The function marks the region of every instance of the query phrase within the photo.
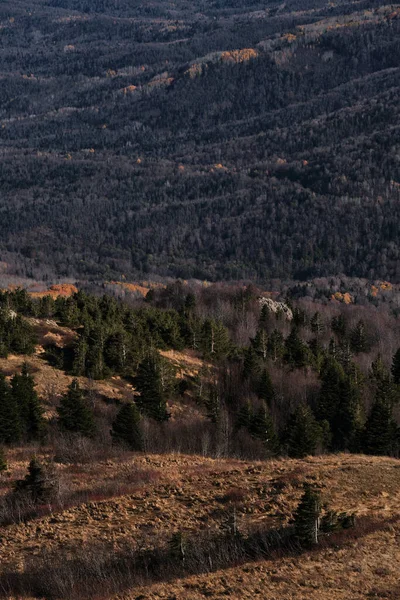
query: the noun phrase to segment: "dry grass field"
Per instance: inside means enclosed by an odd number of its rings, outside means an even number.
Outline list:
[[[0,476],[0,498],[11,490],[16,480],[23,478],[33,455],[44,461],[53,461],[58,483],[58,496],[53,503],[41,506],[25,521],[0,527],[1,564],[0,569],[0,596],[7,598],[97,598],[121,600],[228,598],[234,599],[301,600],[329,600],[400,599],[398,570],[400,559],[400,462],[393,458],[345,454],[327,455],[300,460],[284,459],[251,462],[230,458],[211,458],[196,455],[135,453],[108,446],[103,452],[85,446],[73,448],[74,459],[57,460],[56,449],[68,450],[54,439],[52,445],[17,447],[7,451],[8,470]],[[306,482],[311,483],[320,490],[323,502],[336,511],[355,513],[355,528],[323,537],[317,547],[309,551],[273,551],[260,560],[260,556],[232,559],[223,570],[214,562],[202,563],[195,573],[152,569],[139,577],[119,578],[117,582],[108,574],[106,561],[116,556],[165,551],[174,535],[178,533],[195,545],[222,535],[234,511],[238,530],[246,537],[253,532],[284,528],[290,523]],[[43,358],[43,347],[50,338],[58,345],[68,344],[75,333],[52,322],[37,319],[33,321],[39,340],[36,354],[30,357],[14,356],[0,360],[0,371],[9,376],[19,371],[26,359],[49,418],[54,417],[56,405],[73,377],[51,367]],[[80,377],[81,386],[100,398],[122,401],[134,393],[132,386],[121,378],[113,377],[108,380],[93,382]],[[166,350],[163,354],[176,368],[178,377],[196,374],[205,364],[193,354]],[[177,406],[171,420],[190,414],[194,407]],[[104,583],[84,587],[82,582],[87,576]],[[77,557],[72,571],[63,571],[63,565],[72,561]],[[25,586],[21,583],[28,575],[35,582]]]
[[[22,524],[15,524],[1,529],[2,566],[22,571],[43,551],[72,556],[75,550],[81,551],[99,543],[111,555],[126,546],[151,549],[167,543],[175,531],[194,537],[201,531],[220,532],[232,506],[236,506],[239,530],[244,532],[259,524],[278,526],[289,521],[299,499],[304,481],[312,482],[320,488],[323,498],[336,510],[354,511],[357,515],[356,527],[331,542],[328,538],[319,548],[298,556],[277,556],[271,559],[236,565],[226,570],[200,574],[183,579],[164,581],[127,590],[115,597],[121,599],[170,598],[243,598],[348,600],[370,598],[399,598],[398,569],[400,557],[400,464],[396,459],[345,455],[317,457],[304,460],[286,460],[252,463],[230,459],[211,459],[194,456],[146,456],[127,453],[109,460],[85,465],[58,465],[61,486],[70,492],[70,506],[49,509],[49,514]],[[3,491],[25,471],[29,453],[14,451],[10,459],[10,469],[0,482]]]

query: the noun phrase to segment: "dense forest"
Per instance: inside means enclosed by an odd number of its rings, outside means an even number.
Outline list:
[[[356,2],[301,0],[240,3],[236,0],[157,2],[93,0],[4,0],[0,6],[0,264],[3,271],[40,278],[75,276],[91,278],[155,275],[205,279],[249,279],[264,281],[272,277],[300,279],[338,274],[369,278],[400,279],[398,250],[400,174],[399,101],[400,17],[398,7],[373,0]]]
[[[43,358],[50,364],[74,377],[66,394],[57,400],[57,415],[49,420],[43,416],[43,406],[35,391],[34,376],[26,366],[10,380],[0,378],[0,443],[5,444],[36,440],[48,443],[64,433],[72,445],[83,437],[104,449],[120,444],[131,449],[162,452],[174,450],[217,456],[235,456],[247,458],[266,458],[280,455],[300,458],[310,455],[336,451],[398,456],[400,449],[400,374],[399,323],[392,311],[371,306],[357,307],[343,304],[271,300],[253,286],[229,286],[191,287],[178,281],[149,293],[146,299],[128,304],[106,295],[96,296],[80,291],[72,297],[32,299],[22,289],[0,294],[2,356],[12,352],[28,355],[34,351],[36,342],[32,320],[49,319],[74,332],[70,343],[62,346],[48,340],[42,349]],[[82,388],[82,377],[94,381],[118,376],[133,386],[130,398],[122,404],[95,394],[88,398],[88,390]],[[162,352],[172,350],[201,359],[201,368],[184,376]]]

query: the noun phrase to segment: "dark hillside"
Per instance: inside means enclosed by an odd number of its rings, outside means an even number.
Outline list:
[[[105,277],[148,273],[210,279],[270,278],[306,278],[341,273],[351,276],[400,280],[398,245],[400,177],[399,94],[400,12],[397,6],[378,2],[336,3],[304,1],[245,4],[239,1],[154,3],[102,0],[36,0],[32,2],[2,2],[0,9],[0,213],[0,259],[20,275],[72,275]]]

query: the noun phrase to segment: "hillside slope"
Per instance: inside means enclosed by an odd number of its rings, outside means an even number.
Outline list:
[[[346,455],[328,456],[303,460],[287,460],[251,463],[243,461],[183,456],[132,456],[123,460],[94,463],[90,465],[59,467],[63,483],[76,492],[76,504],[51,515],[35,519],[26,524],[14,525],[2,530],[2,572],[18,568],[32,573],[54,554],[61,561],[76,551],[82,563],[84,554],[107,552],[112,554],[124,549],[154,548],[165,545],[175,532],[196,536],[206,528],[209,535],[218,534],[235,502],[239,529],[242,533],[255,526],[279,526],[289,521],[300,497],[303,483],[309,481],[320,488],[324,500],[337,510],[354,511],[357,515],[355,528],[324,542],[321,547],[300,555],[276,555],[262,561],[238,563],[235,567],[175,580],[173,575],[160,583],[124,587],[128,581],[111,581],[98,576],[93,590],[86,589],[79,571],[58,571],[48,563],[47,576],[41,583],[42,589],[58,598],[63,585],[65,597],[111,597],[116,588],[120,590],[117,598],[220,598],[319,598],[326,599],[397,598],[399,591],[397,578],[400,492],[397,460]],[[15,456],[12,465],[12,477],[18,475],[26,463],[22,457]],[[113,487],[113,498],[101,500],[101,495]]]
[[[398,235],[400,218],[399,107],[400,7],[370,0],[359,3],[298,0],[284,3],[194,2],[117,3],[99,0],[8,1],[0,5],[0,139],[2,156],[0,212],[0,256],[3,268],[23,274],[117,278],[147,273],[213,279],[288,277],[302,278],[340,273],[399,281]]]

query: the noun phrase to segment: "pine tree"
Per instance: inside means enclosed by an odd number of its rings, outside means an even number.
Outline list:
[[[377,455],[389,455],[393,453],[396,448],[398,439],[398,429],[392,415],[392,410],[390,404],[385,398],[377,397],[375,401],[370,414],[365,425],[362,441],[362,446],[363,450],[366,454]]]
[[[128,340],[125,332],[121,330],[110,335],[106,340],[104,350],[104,355],[107,366],[114,372],[122,374],[126,371],[129,356],[128,353]]]
[[[257,354],[265,361],[268,355],[268,337],[264,329],[258,329],[255,337],[252,341],[252,346]]]
[[[318,340],[324,329],[324,327],[322,319],[320,314],[317,310],[313,316],[310,322],[311,330],[316,336]]]
[[[27,494],[33,502],[39,504],[48,501],[54,492],[55,482],[51,480],[42,464],[34,457],[30,462],[28,469],[28,472],[24,479],[15,481],[15,492],[20,493]]]
[[[275,329],[271,334],[268,339],[268,352],[274,362],[278,361],[279,359],[283,357],[285,348],[284,347],[284,340],[282,335],[279,331]]]
[[[59,418],[59,423],[62,428],[68,431],[78,433],[89,437],[93,435],[95,431],[95,427],[93,415],[89,407],[86,403],[83,397],[83,393],[79,386],[78,380],[74,379],[70,385],[67,392],[62,398],[59,406],[57,410]]]
[[[305,343],[301,340],[299,336],[297,327],[293,327],[288,337],[285,341],[285,359],[292,367],[297,368],[301,368],[306,366],[310,364],[310,352],[308,348]]]
[[[394,355],[393,358],[391,370],[392,377],[395,384],[398,385],[400,384],[400,348],[399,348]]]
[[[355,354],[359,353],[368,351],[368,346],[367,339],[364,322],[361,319],[352,330],[350,333],[350,341],[351,349]]]
[[[275,430],[272,418],[268,408],[265,404],[257,410],[251,417],[249,430],[252,436],[262,442],[267,452],[267,456],[275,456],[279,451],[279,442]]]
[[[228,331],[224,325],[220,321],[206,320],[203,325],[202,332],[202,346],[205,356],[218,359],[227,356],[231,349],[231,343]]]
[[[22,434],[22,427],[19,410],[18,406],[11,392],[10,386],[7,383],[4,375],[0,373],[0,444],[11,444],[20,441]]]
[[[271,320],[271,313],[269,308],[267,305],[263,305],[261,311],[259,321],[259,328],[265,330],[267,329],[269,324]]]
[[[261,374],[258,384],[257,392],[259,397],[266,402],[268,406],[271,406],[275,398],[275,391],[272,382],[271,378],[267,369],[264,369]]]
[[[308,484],[304,484],[304,491],[294,516],[294,524],[296,537],[302,546],[306,547],[310,547],[318,543],[318,538],[320,527],[321,503],[320,495],[318,491],[314,489]]]
[[[87,341],[86,336],[80,335],[74,347],[74,355],[72,368],[72,372],[74,376],[82,376],[86,375],[86,361],[89,347]]]
[[[25,438],[30,441],[40,439],[43,435],[45,427],[44,412],[35,389],[35,385],[34,378],[29,374],[27,364],[24,363],[21,374],[15,374],[11,380],[11,394],[18,408],[20,419],[21,427]]]
[[[357,452],[360,448],[361,422],[361,400],[359,387],[348,377],[346,377],[341,387],[341,394],[337,412],[330,424],[332,432],[332,449],[341,451],[346,450]]]
[[[241,405],[237,413],[236,425],[236,429],[244,428],[248,429],[250,426],[252,414],[250,403],[248,400]]]
[[[326,360],[321,369],[321,387],[318,399],[316,414],[319,420],[326,420],[331,424],[338,410],[343,383],[345,379],[345,374],[342,366],[335,360],[329,357]]]
[[[86,374],[93,379],[98,380],[105,378],[109,374],[109,370],[106,367],[104,358],[105,336],[105,332],[100,324],[94,328],[90,333],[88,340],[89,346],[86,359]]]
[[[260,372],[261,366],[260,359],[254,349],[253,346],[249,346],[244,352],[243,375],[244,379],[252,381],[258,377]]]
[[[136,406],[132,401],[123,405],[119,411],[112,425],[112,429],[111,433],[113,440],[127,446],[130,450],[139,451],[143,449],[143,442],[140,427],[140,414]]]
[[[309,455],[315,455],[317,447],[321,440],[322,434],[321,430],[310,408],[305,405],[299,405],[289,419],[287,427],[282,441],[287,447],[288,455],[293,458],[303,458]]]
[[[334,333],[341,339],[345,337],[347,330],[347,325],[344,317],[342,313],[336,317],[333,318],[331,322],[331,327]]]
[[[168,392],[172,389],[174,380],[173,374],[170,365],[160,356],[158,352],[152,352],[147,355],[139,365],[135,379],[136,390],[141,393],[137,400],[137,404],[142,413],[156,420],[161,421],[168,420],[170,415],[167,409],[167,398]]]

